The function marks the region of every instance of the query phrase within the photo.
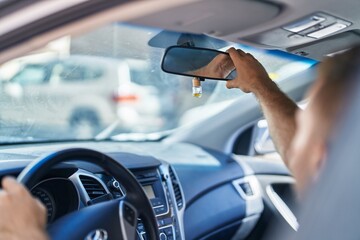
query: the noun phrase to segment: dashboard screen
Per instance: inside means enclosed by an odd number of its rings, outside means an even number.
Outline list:
[[[155,196],[153,188],[151,185],[146,185],[148,186],[143,186],[143,188],[148,198],[151,199],[155,198]]]

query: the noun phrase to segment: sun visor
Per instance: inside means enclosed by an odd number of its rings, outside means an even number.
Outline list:
[[[225,41],[219,39],[213,38],[203,34],[179,33],[180,32],[170,31],[164,30],[159,33],[149,40],[148,45],[152,47],[161,48],[167,48],[171,46],[179,45],[184,46],[191,46],[195,47],[215,49],[220,49],[230,45]]]

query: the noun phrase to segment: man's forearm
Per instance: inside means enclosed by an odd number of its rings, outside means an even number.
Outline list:
[[[291,141],[294,136],[296,126],[295,121],[295,114],[298,108],[296,104],[281,91],[274,82],[269,82],[269,84],[264,85],[254,88],[253,92],[257,98],[260,103],[262,109],[269,126],[269,130],[275,145],[280,155],[287,166],[288,166],[287,153]]]
[[[230,57],[233,62],[237,72],[237,76],[235,79],[227,81],[226,85],[229,89],[234,88],[238,88],[247,93],[251,92],[254,93],[259,101],[265,116],[268,122],[270,133],[277,149],[287,166],[289,166],[287,159],[287,152],[295,133],[295,113],[298,108],[296,104],[284,94],[270,78],[264,67],[251,54],[246,53],[239,49],[230,48],[228,51]]]

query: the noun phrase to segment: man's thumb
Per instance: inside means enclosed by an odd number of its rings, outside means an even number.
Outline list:
[[[235,87],[234,84],[234,80],[228,80],[226,83],[226,87],[229,89],[231,89]]]
[[[10,192],[18,192],[18,191],[23,189],[24,188],[21,184],[17,182],[15,178],[7,176],[2,179],[2,187],[5,191]]]

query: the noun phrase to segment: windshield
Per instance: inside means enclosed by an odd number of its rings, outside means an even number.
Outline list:
[[[63,140],[104,138],[122,134],[144,134],[160,132],[174,129],[182,125],[191,124],[200,118],[205,118],[222,110],[229,103],[244,95],[240,90],[227,90],[223,81],[206,81],[203,85],[203,98],[193,98],[191,92],[192,84],[189,77],[173,75],[162,72],[160,65],[165,48],[149,46],[148,42],[162,30],[115,23],[81,35],[63,37],[27,55],[10,61],[0,66],[0,124],[0,142],[54,141]],[[225,50],[232,46],[253,54],[264,66],[273,80],[279,82],[310,67],[315,61],[298,57],[278,51],[264,51],[233,43],[227,42],[218,50]]]

